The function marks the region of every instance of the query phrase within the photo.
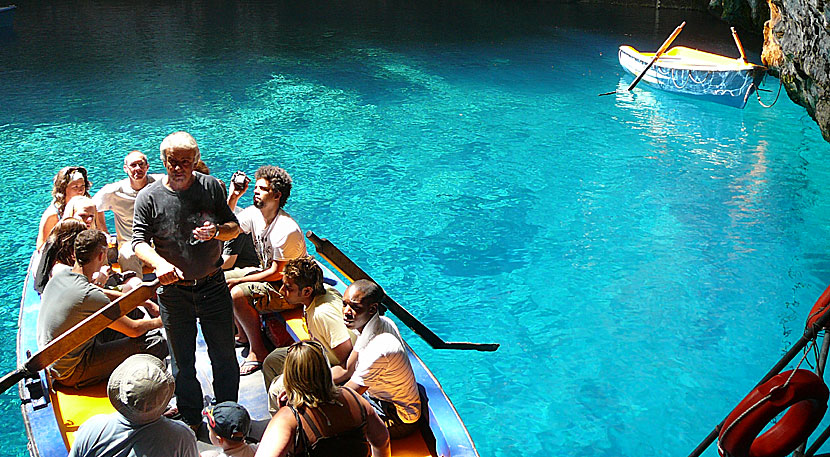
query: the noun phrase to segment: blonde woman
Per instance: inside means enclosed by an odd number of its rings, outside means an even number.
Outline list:
[[[83,167],[65,167],[58,172],[54,179],[52,194],[53,199],[49,206],[42,215],[36,244],[36,248],[40,251],[52,229],[63,216],[66,204],[70,199],[76,196],[90,196],[89,191],[91,184],[88,180],[87,175],[87,170]]]
[[[286,405],[280,408],[268,425],[255,457],[311,456],[366,457],[387,457],[391,455],[388,433],[385,426],[369,403],[348,387],[338,387],[333,383],[330,367],[322,346],[317,341],[301,341],[288,348],[283,375]]]

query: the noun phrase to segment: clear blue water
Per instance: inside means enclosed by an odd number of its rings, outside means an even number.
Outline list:
[[[236,168],[251,173],[261,164],[283,165],[296,179],[288,209],[303,226],[331,239],[384,285],[390,294],[446,339],[502,343],[498,353],[434,351],[409,333],[409,341],[436,374],[467,424],[482,456],[687,455],[799,336],[808,310],[830,280],[827,228],[830,222],[830,148],[804,110],[784,97],[769,111],[752,102],[743,111],[638,88],[634,93],[596,97],[631,82],[616,62],[616,47],[623,43],[653,50],[682,19],[689,22],[677,43],[737,56],[726,26],[700,13],[570,5],[544,7],[487,2],[140,2],[39,2],[19,1],[15,35],[0,37],[0,304],[0,372],[12,370],[21,279],[35,239],[39,214],[49,201],[50,179],[62,165],[86,164],[96,188],[122,176],[121,159],[130,148],[148,152],[154,172],[161,171],[156,152],[163,135],[182,128],[194,134],[213,173],[227,179]],[[0,395],[2,455],[25,455],[25,436],[15,392]],[[743,36],[753,60],[758,61],[759,39]]]

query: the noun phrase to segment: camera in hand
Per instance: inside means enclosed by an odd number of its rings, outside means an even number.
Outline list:
[[[243,189],[247,186],[251,179],[242,171],[237,171],[232,175],[231,180],[232,182],[237,189]]]

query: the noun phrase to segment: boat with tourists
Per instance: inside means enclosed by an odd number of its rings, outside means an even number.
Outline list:
[[[36,332],[37,317],[40,307],[40,297],[34,288],[34,271],[37,265],[38,255],[34,253],[25,277],[18,324],[17,350],[18,370],[8,374],[0,381],[3,391],[18,381],[22,413],[28,440],[28,449],[32,456],[63,457],[67,455],[79,426],[94,415],[115,412],[106,392],[106,382],[80,389],[63,387],[51,383],[45,367],[65,353],[54,351],[57,346],[75,347],[105,327],[109,323],[128,312],[145,299],[153,295],[157,282],[146,283],[97,312],[42,349],[38,346]],[[415,456],[478,457],[477,450],[463,422],[438,381],[411,348],[405,345],[417,382],[425,393],[426,404],[419,424],[420,431],[401,439],[392,440],[392,456]],[[342,293],[349,281],[371,278],[330,242],[308,231],[307,236],[315,245],[319,256],[341,273],[336,274],[318,259],[327,282]],[[269,418],[267,396],[261,376],[245,376],[240,380],[239,403],[246,407],[254,421],[259,423],[250,436],[255,441],[260,437]],[[308,337],[302,318],[302,309],[264,315],[263,322],[275,345],[287,345]],[[471,349],[489,351],[495,350],[499,345],[443,341],[387,295],[382,304],[435,348]],[[206,397],[212,393],[212,373],[205,343],[200,332],[197,343],[197,376]]]

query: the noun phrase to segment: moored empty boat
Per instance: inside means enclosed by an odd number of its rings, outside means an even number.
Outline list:
[[[663,53],[646,72],[642,79],[651,86],[670,92],[677,93],[740,108],[744,108],[749,97],[758,87],[766,71],[765,67],[750,63],[740,58],[736,59],[681,46],[676,46]],[[629,72],[635,75],[641,74],[654,57],[656,53],[642,53],[630,46],[624,45],[619,47],[619,62]]]

